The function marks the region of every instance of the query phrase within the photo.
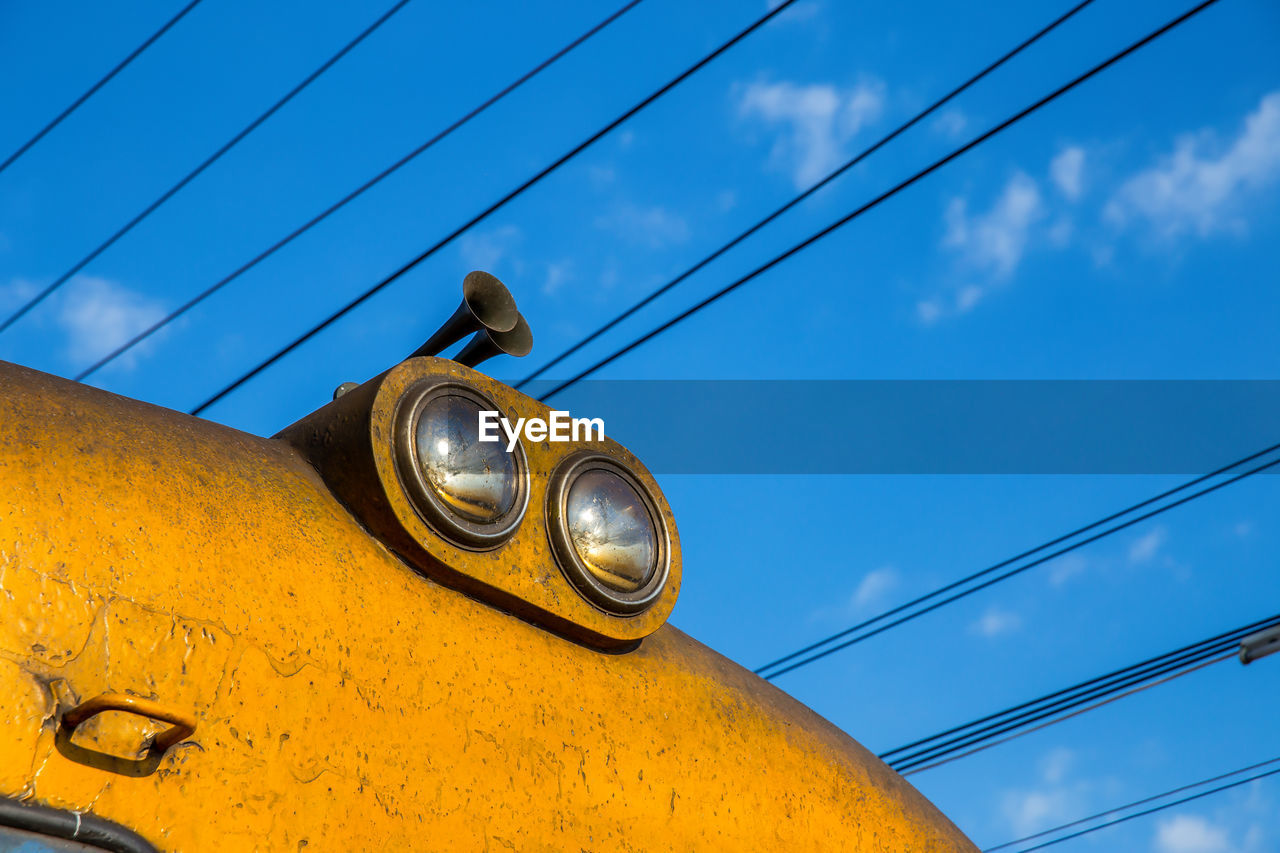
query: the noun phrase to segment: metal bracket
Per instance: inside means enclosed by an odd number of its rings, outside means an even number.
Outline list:
[[[1262,657],[1275,653],[1280,652],[1280,625],[1245,637],[1241,642],[1239,653],[1239,658],[1242,664],[1247,664]]]
[[[123,694],[102,694],[80,704],[63,715],[62,722],[69,736],[80,724],[105,711],[120,711],[170,724],[170,728],[155,735],[152,744],[152,750],[157,756],[194,733],[197,723],[193,716],[169,709],[154,701]]]

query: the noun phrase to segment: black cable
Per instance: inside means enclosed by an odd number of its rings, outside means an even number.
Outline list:
[[[192,10],[202,0],[192,0],[106,74],[94,84],[0,164],[0,174],[77,109]]]
[[[2,322],[0,326],[0,334],[5,331],[92,261],[104,252],[240,142],[376,30],[410,1],[399,0],[391,8],[305,78],[285,95],[166,191],[123,226]]]
[[[1094,0],[1083,0],[974,75],[812,185],[708,255],[546,363],[513,386],[519,390],[545,372],[580,350],[694,274],[797,205],[958,96],[1089,5]]]
[[[1280,459],[1276,459],[1127,521],[1066,547],[1024,564],[975,586],[864,633],[763,676],[769,680],[802,667],[910,621],[1060,556],[1137,524],[1229,485],[1279,465]]]
[[[1096,66],[923,169],[728,285],[557,386],[538,398],[543,401],[559,393],[676,325],[787,259],[813,244],[972,149],[1134,52],[1219,0],[1204,0],[1193,8]]]
[[[989,853],[1031,840],[1104,817],[1108,815],[1161,799],[1188,790],[1280,762],[1280,756],[1252,765],[1182,786],[1095,814],[992,847],[983,849],[982,853]]]
[[[630,0],[617,10],[493,95],[309,220],[230,273],[112,351],[76,375],[75,380],[81,381],[176,319],[324,220],[476,117],[640,3],[642,0]]]
[[[1114,820],[1045,842],[1023,849],[1017,853],[1026,853],[1041,849],[1121,823],[1158,812],[1254,781],[1275,775],[1280,773],[1280,769],[1274,769],[1199,793],[1165,804],[1118,818]],[[1172,792],[1146,799],[1146,801],[1157,799]],[[1197,785],[1190,785],[1174,790],[1183,790]],[[1203,782],[1195,784],[1206,784]]]
[[[191,410],[189,414],[198,415],[372,297],[475,225],[536,184],[628,119],[643,109],[789,7],[796,0],[785,0],[708,54],[546,167],[397,270],[389,275],[249,371]]]
[[[1065,713],[1095,700],[1105,698],[1142,683],[1155,680],[1179,669],[1189,668],[1206,660],[1220,655],[1239,644],[1235,643],[1223,643],[1194,651],[1127,674],[1113,681],[1083,690],[1077,694],[1060,698],[1037,707],[1013,714],[978,728],[929,745],[889,762],[895,770],[902,771],[953,753],[1055,715]]]
[[[889,764],[893,769],[901,773],[927,764],[1032,725],[1046,719],[1065,715],[1076,708],[1120,693],[1131,688],[1157,681],[1165,676],[1182,671],[1189,671],[1208,661],[1230,654],[1238,644],[1238,640],[1206,648],[1160,665],[1138,672],[1105,687],[1096,687],[1075,697],[1061,699],[1039,708],[1022,713],[902,757]]]
[[[853,626],[838,632],[757,668],[752,671],[758,674],[799,657],[846,636],[964,585],[1023,559],[1067,541],[1075,537],[1225,473],[1230,470],[1280,449],[1280,442],[1205,474],[1076,529],[932,591]]]
[[[881,760],[983,724],[1009,714],[1025,710],[1041,703],[1084,689],[1093,687],[1144,669],[1150,666],[1164,663],[1188,653],[1198,652],[1210,647],[1216,648],[1224,643],[1231,646],[1248,635],[1280,623],[1280,616],[1273,616],[1246,626],[1228,631],[1105,674],[1003,710],[906,744],[879,754]]]
[[[43,836],[74,841],[78,850],[81,846],[120,853],[157,853],[155,846],[133,830],[90,813],[79,813],[0,796],[0,827],[9,827]],[[37,846],[24,844],[13,848],[6,842],[5,848],[11,850],[50,849],[45,843]],[[3,839],[7,842],[11,840],[11,836]]]

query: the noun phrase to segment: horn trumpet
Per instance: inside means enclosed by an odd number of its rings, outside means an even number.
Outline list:
[[[516,325],[511,330],[503,332],[487,329],[480,330],[455,357],[455,361],[469,367],[473,367],[490,358],[503,354],[521,357],[528,355],[532,348],[533,339],[530,327],[523,316],[517,313]]]
[[[433,356],[470,334],[490,332],[498,334],[512,333],[522,321],[513,298],[505,285],[494,276],[483,271],[472,271],[464,277],[462,302],[452,316],[424,343],[408,357]]]

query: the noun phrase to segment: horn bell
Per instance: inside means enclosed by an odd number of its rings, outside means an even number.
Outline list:
[[[470,334],[477,332],[492,331],[498,333],[509,333],[516,328],[519,315],[515,301],[504,284],[493,275],[482,271],[471,271],[463,280],[463,298],[457,310],[429,339],[408,357],[433,356]]]
[[[531,330],[523,315],[518,315],[515,327],[509,331],[501,332],[485,329],[478,332],[453,359],[459,363],[469,367],[476,367],[479,363],[498,355],[511,355],[515,357],[522,357],[528,355],[532,348],[533,338]]]

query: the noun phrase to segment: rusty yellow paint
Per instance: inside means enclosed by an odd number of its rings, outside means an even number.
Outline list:
[[[626,646],[649,635],[666,621],[678,596],[681,577],[681,555],[674,517],[655,479],[637,458],[615,441],[522,442],[531,476],[528,512],[512,538],[494,550],[478,552],[460,548],[437,535],[416,511],[400,483],[393,452],[397,405],[415,383],[426,378],[447,377],[482,391],[513,424],[519,418],[548,418],[550,407],[472,369],[446,359],[428,357],[407,360],[283,430],[278,437],[299,447],[356,516],[388,545],[434,579],[601,648]],[[670,576],[658,600],[645,612],[625,617],[604,613],[580,596],[561,573],[551,553],[544,506],[551,473],[560,462],[583,449],[608,454],[631,471],[653,496],[670,533]]]
[[[0,794],[93,813],[136,830],[165,850],[705,850],[974,851],[973,846],[917,792],[850,738],[776,689],[666,625],[629,652],[609,655],[554,634],[422,576],[367,533],[299,451],[282,441],[264,439],[0,363],[0,608]],[[194,715],[199,728],[151,768],[138,768],[145,737],[163,726],[122,714],[100,714],[75,733],[76,753],[59,737],[59,714],[101,692],[135,694]]]

